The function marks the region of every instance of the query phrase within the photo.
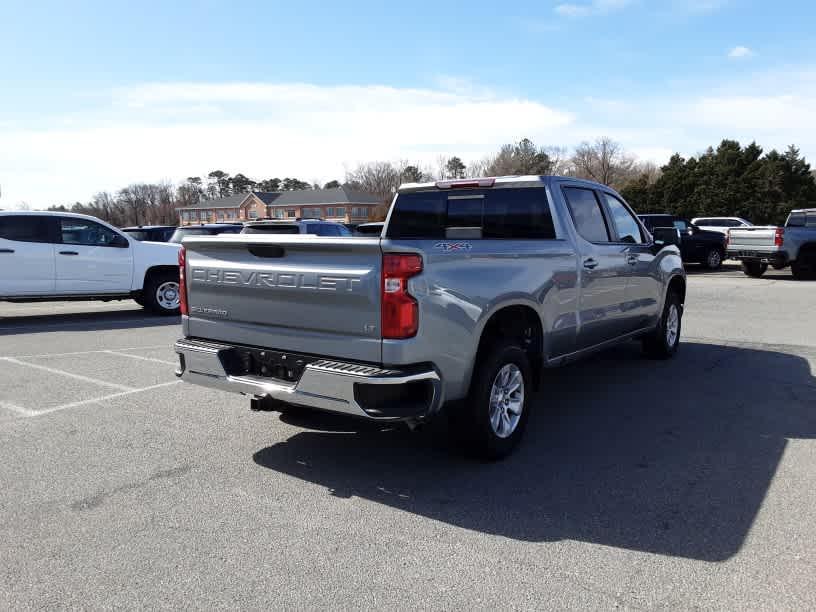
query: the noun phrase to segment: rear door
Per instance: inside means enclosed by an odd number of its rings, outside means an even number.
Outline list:
[[[324,356],[341,356],[347,359],[379,363],[381,357],[380,320],[380,274],[382,255],[378,239],[352,240],[301,235],[244,234],[232,236],[194,237],[185,239],[189,312],[186,335],[239,344]]]
[[[125,247],[116,246],[117,240],[121,235],[97,222],[81,218],[69,217],[59,217],[59,230],[61,242],[56,249],[56,292],[62,294],[128,293],[131,289],[133,270],[133,250],[129,244]]]
[[[54,217],[45,215],[22,215],[0,215],[0,296],[45,295],[53,293],[55,285],[55,246],[56,226]]]
[[[593,189],[582,186],[573,186],[568,184],[561,187],[578,236],[576,241],[580,254],[580,287],[579,328],[577,336],[577,349],[587,348],[615,338],[632,330],[631,313],[626,310],[626,290],[629,267],[627,261],[628,245],[616,244],[614,230],[609,226],[598,192]]]

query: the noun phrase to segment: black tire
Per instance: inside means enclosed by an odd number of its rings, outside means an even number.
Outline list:
[[[713,248],[708,251],[702,263],[705,268],[709,270],[716,270],[721,268],[724,257],[724,253],[721,249]]]
[[[775,270],[782,270],[787,267],[787,264],[783,263],[770,263],[771,267]]]
[[[745,274],[751,277],[758,278],[762,276],[767,270],[769,264],[756,261],[742,261],[742,269]]]
[[[133,296],[133,300],[140,306],[145,307],[145,303],[143,298],[141,295]]]
[[[669,359],[675,355],[679,347],[682,325],[683,308],[679,295],[674,291],[670,291],[667,295],[658,326],[642,340],[643,349],[647,356],[656,359]],[[676,315],[676,332],[672,337],[668,332],[669,323],[674,307]]]
[[[175,284],[177,293],[178,289],[179,278],[177,273],[167,272],[159,272],[149,276],[146,280],[142,296],[144,303],[144,307],[152,313],[164,316],[177,316],[180,312],[180,308],[176,299],[175,307],[168,307],[167,302],[161,299],[158,292],[167,285]]]
[[[523,436],[529,417],[533,387],[533,378],[529,359],[527,353],[513,342],[505,340],[497,343],[481,357],[474,370],[470,393],[465,401],[449,406],[449,416],[451,432],[464,447],[468,454],[482,459],[495,460],[504,458],[514,450]],[[513,375],[513,365],[522,377],[520,408],[517,420],[506,436],[499,435],[491,422],[491,400],[494,390],[494,383],[501,384],[499,377],[500,373],[509,372]],[[503,425],[510,426],[514,417],[508,415],[508,420],[498,419],[500,429]],[[498,402],[498,409],[510,414],[508,403]]]

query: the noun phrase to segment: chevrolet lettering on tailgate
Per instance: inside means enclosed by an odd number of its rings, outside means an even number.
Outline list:
[[[354,292],[360,287],[361,279],[353,277],[310,273],[266,272],[196,268],[191,271],[191,278],[193,283],[202,283],[218,285],[236,285],[256,287],[289,288],[309,290],[338,291]]]

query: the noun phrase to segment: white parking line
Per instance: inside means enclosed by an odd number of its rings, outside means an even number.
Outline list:
[[[0,407],[14,412],[27,417],[36,416],[37,412],[6,402],[0,400]]]
[[[104,352],[109,354],[121,356],[144,361],[153,362],[162,364],[174,366],[178,364],[175,362],[137,355],[134,355],[117,351],[118,350],[109,350]]]
[[[20,355],[12,355],[8,357],[20,359],[54,357],[80,355],[105,353],[109,352],[138,350],[151,349],[170,348],[171,345],[167,344],[163,344],[161,345],[135,346],[131,347],[126,347],[114,349],[77,351],[70,352],[38,354]]]
[[[77,374],[38,364],[30,363],[9,357],[0,357],[1,360],[18,365],[25,366],[55,374],[72,378],[97,385],[110,387],[124,391],[134,391],[134,388]]]
[[[88,399],[69,403],[37,411],[27,411],[31,413],[26,416],[34,417],[68,409],[74,408],[130,395],[170,386],[183,382],[180,379],[167,382],[158,384],[138,389],[133,389],[97,398]]]

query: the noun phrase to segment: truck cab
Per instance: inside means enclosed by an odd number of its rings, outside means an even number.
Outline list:
[[[726,255],[726,236],[722,232],[704,230],[685,219],[669,214],[642,214],[638,216],[650,232],[657,227],[673,227],[679,230],[681,238],[681,253],[683,261],[702,264],[706,268],[710,270],[719,269]]]

